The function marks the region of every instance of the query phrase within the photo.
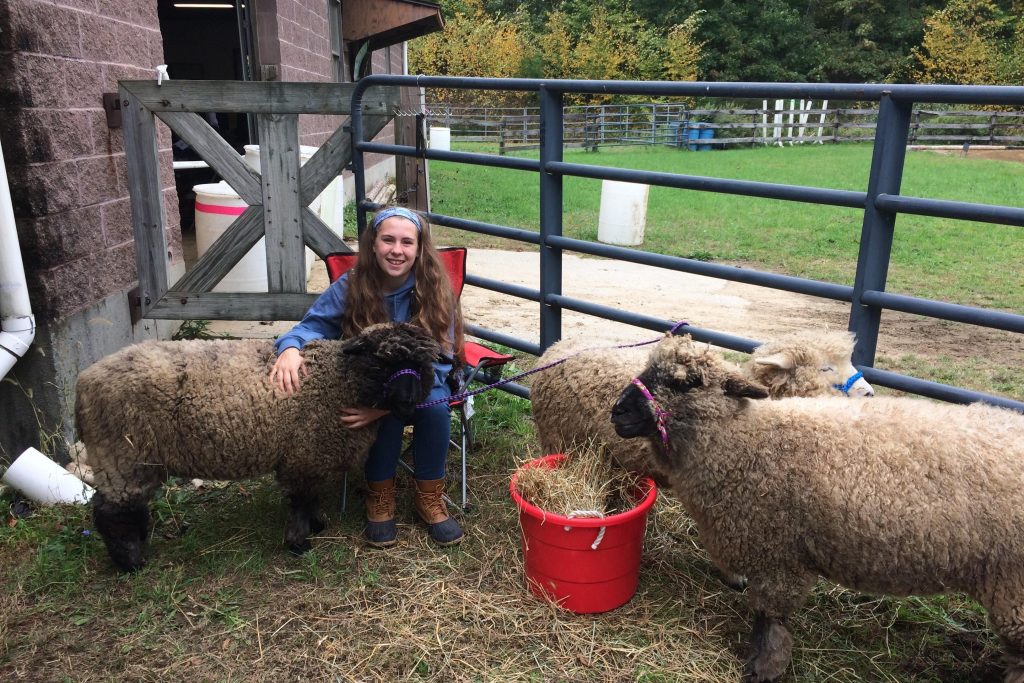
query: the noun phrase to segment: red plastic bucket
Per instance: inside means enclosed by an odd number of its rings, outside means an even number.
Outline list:
[[[609,611],[627,603],[636,592],[647,516],[656,499],[657,493],[653,480],[646,478],[639,481],[644,498],[632,510],[602,518],[572,518],[544,511],[524,499],[516,488],[518,472],[513,475],[510,485],[510,492],[519,509],[526,577],[529,588],[535,595],[553,600],[565,609],[579,613],[597,613]],[[526,463],[521,467],[556,467],[566,458],[562,453],[542,457]]]

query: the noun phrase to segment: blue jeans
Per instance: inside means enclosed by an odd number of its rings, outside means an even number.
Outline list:
[[[430,407],[417,409],[411,419],[406,422],[391,413],[380,419],[378,436],[370,451],[365,467],[366,481],[382,481],[394,478],[401,453],[403,432],[406,425],[413,425],[412,441],[415,478],[419,480],[434,480],[444,478],[451,431],[450,410],[447,401]],[[450,391],[446,385],[433,387],[426,401],[450,396]]]

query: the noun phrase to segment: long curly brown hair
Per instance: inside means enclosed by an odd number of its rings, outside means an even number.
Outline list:
[[[454,296],[450,280],[433,243],[429,222],[417,212],[423,227],[418,236],[415,270],[415,287],[412,294],[411,322],[421,327],[440,344],[444,352],[457,360],[461,357],[464,337],[463,320],[460,301]],[[346,305],[342,318],[342,335],[348,339],[370,325],[390,321],[384,303],[384,274],[377,263],[373,248],[377,231],[372,227],[367,227],[360,236],[356,264],[350,272]],[[454,338],[450,332],[454,322]]]

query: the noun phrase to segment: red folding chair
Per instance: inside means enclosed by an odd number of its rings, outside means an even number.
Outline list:
[[[466,340],[461,354],[462,368],[460,387],[468,386],[473,382],[494,383],[500,379],[502,366],[514,360],[514,356],[498,352],[482,344]],[[458,419],[458,434],[453,435],[451,445],[459,451],[461,463],[461,509],[468,511],[471,507],[468,502],[467,471],[468,452],[473,447],[473,432],[471,419],[474,414],[472,397],[450,400],[449,406]],[[454,294],[457,299],[461,296],[465,282],[467,250],[463,247],[440,247],[438,252],[443,265],[448,274]],[[357,253],[336,252],[327,255],[325,262],[331,283],[354,266],[357,258]],[[412,474],[412,467],[404,460],[399,463]],[[455,505],[446,495],[447,503]]]

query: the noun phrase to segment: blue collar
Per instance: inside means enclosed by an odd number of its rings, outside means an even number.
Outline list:
[[[833,387],[840,391],[845,395],[848,395],[850,388],[852,388],[853,384],[863,377],[862,371],[858,371],[848,378],[844,384],[834,384]]]

